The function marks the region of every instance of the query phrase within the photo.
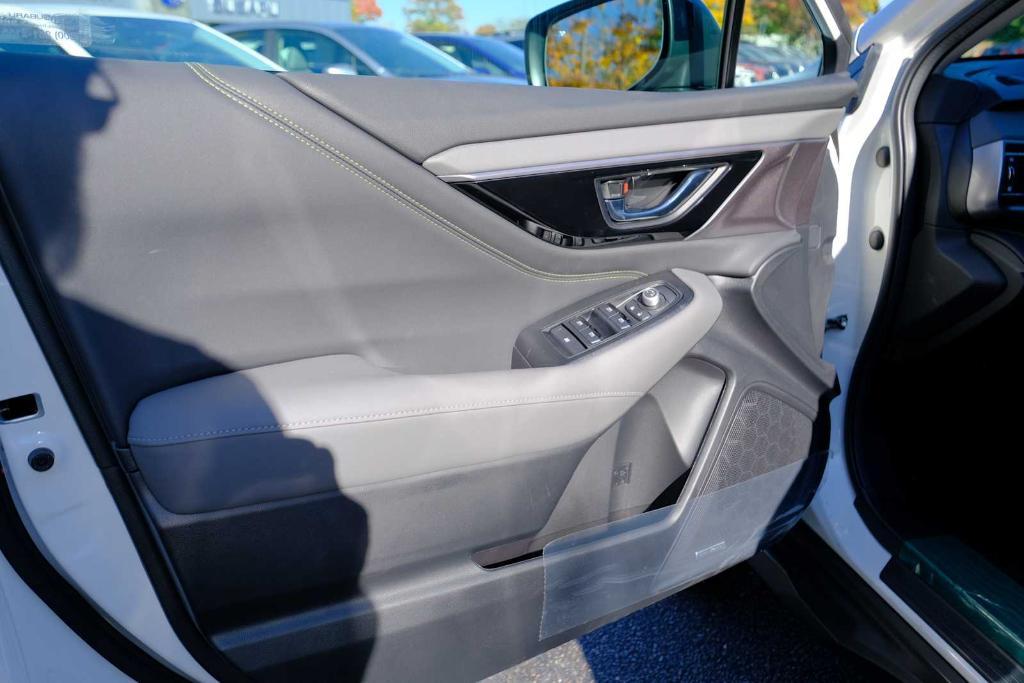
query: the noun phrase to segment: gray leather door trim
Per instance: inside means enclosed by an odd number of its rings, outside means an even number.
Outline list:
[[[824,139],[835,130],[844,113],[844,109],[825,109],[775,114],[722,118],[529,138],[522,138],[457,146],[438,153],[425,160],[423,164],[426,169],[441,177],[486,173],[508,173],[515,169],[582,162],[599,162],[609,158],[660,153],[684,153],[730,145],[741,146],[807,139]]]
[[[341,78],[312,74],[286,73],[278,77],[418,163],[445,150],[466,144],[653,125],[802,111],[844,108],[856,92],[856,83],[845,74],[832,75],[796,83],[759,88],[738,88],[716,91],[677,93],[649,93],[570,88],[523,88],[408,79]]]
[[[527,275],[553,281],[580,281],[636,278],[647,274],[639,271],[613,271],[572,274],[548,272],[526,264],[488,243],[447,219],[407,194],[386,179],[375,173],[355,159],[264,103],[244,90],[218,76],[202,64],[187,64],[188,68],[205,84],[231,101],[236,103],[313,151],[346,171],[372,188],[408,209],[436,227],[460,239],[509,266]]]
[[[425,376],[381,371],[350,355],[302,360],[211,378],[156,394],[141,401],[131,417],[129,441],[143,476],[160,503],[173,512],[190,513],[371,484],[547,451],[555,451],[591,441],[617,421],[686,354],[717,321],[722,301],[707,276],[677,269],[674,273],[694,291],[694,301],[632,337],[559,367]],[[327,454],[334,462],[319,478],[305,458]],[[300,431],[302,439],[281,438]]]

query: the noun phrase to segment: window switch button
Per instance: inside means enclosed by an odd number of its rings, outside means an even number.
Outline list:
[[[588,328],[582,332],[581,337],[580,337],[584,343],[588,348],[592,347],[602,342],[603,338],[599,332],[593,328],[588,326]]]
[[[617,332],[625,332],[632,328],[632,322],[627,315],[610,305],[601,305],[598,310],[602,318]]]
[[[558,325],[549,332],[559,347],[571,355],[582,353],[585,349],[584,345],[563,325]]]
[[[581,316],[572,319],[566,323],[566,327],[570,329],[577,337],[582,338],[585,332],[591,327],[585,317]]]

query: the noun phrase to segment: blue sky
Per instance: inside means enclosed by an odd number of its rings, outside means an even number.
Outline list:
[[[458,0],[464,11],[463,29],[473,32],[480,25],[490,23],[495,24],[503,20],[509,20],[521,17],[531,17],[539,12],[558,4],[558,0]],[[407,0],[376,0],[383,13],[380,23],[393,28],[405,29],[405,19],[402,9],[407,4]]]

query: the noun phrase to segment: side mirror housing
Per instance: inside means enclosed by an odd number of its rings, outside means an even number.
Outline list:
[[[565,86],[669,91],[717,87],[722,38],[721,27],[701,0],[569,0],[532,18],[525,31],[525,49],[528,80],[531,85]]]

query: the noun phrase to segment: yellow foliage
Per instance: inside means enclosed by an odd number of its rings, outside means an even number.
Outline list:
[[[627,0],[594,7],[567,18],[551,27],[546,44],[547,79],[550,86],[627,89],[639,82],[655,65],[662,49],[663,26],[660,0]]]

